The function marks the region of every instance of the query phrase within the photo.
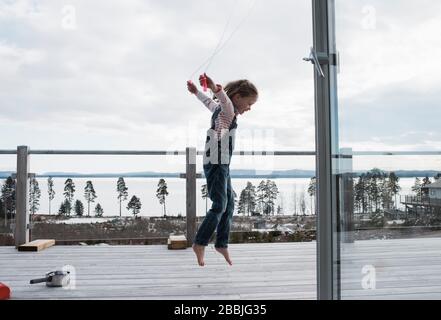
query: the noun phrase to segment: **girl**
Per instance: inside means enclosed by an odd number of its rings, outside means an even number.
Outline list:
[[[187,88],[193,94],[212,112],[211,126],[207,133],[204,156],[203,168],[207,183],[208,196],[212,202],[212,206],[198,230],[192,247],[195,252],[199,266],[204,266],[204,256],[205,248],[216,229],[215,249],[223,255],[228,264],[232,265],[228,250],[229,231],[234,209],[234,203],[233,190],[231,184],[229,165],[234,147],[235,132],[237,127],[237,116],[249,111],[258,98],[258,92],[255,86],[248,80],[239,80],[228,83],[224,89],[220,84],[216,84],[205,74],[199,77],[200,85],[205,79],[207,87],[214,93],[214,100],[199,91],[191,81],[187,81]]]

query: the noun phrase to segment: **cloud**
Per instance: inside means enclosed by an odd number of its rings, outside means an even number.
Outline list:
[[[133,148],[185,147],[187,143],[201,144],[211,116],[204,106],[186,91],[185,81],[203,61],[212,55],[228,18],[232,13],[226,39],[243,18],[248,17],[221,52],[214,57],[208,71],[219,83],[246,77],[254,82],[260,91],[259,100],[252,111],[239,119],[239,129],[252,131],[272,130],[275,138],[274,148],[285,150],[313,150],[315,142],[313,80],[313,66],[302,61],[312,43],[311,2],[277,0],[270,2],[258,0],[237,0],[219,2],[196,0],[190,1],[69,1],[74,11],[75,29],[62,27],[66,18],[65,3],[57,1],[2,1],[0,5],[0,117],[3,132],[16,132],[6,140],[2,140],[3,148],[12,148],[24,142],[42,147],[49,142],[52,148],[64,149],[76,146],[125,148],[128,144]],[[398,146],[413,149],[438,145],[439,134],[436,125],[440,81],[435,60],[441,53],[441,39],[438,35],[441,26],[440,5],[436,0],[422,2],[400,1],[400,7],[385,1],[371,1],[369,5],[375,9],[376,25],[374,29],[363,28],[364,4],[349,1],[337,3],[337,38],[342,64],[338,80],[339,85],[341,128],[341,143],[350,145],[357,149],[380,147],[389,149]],[[34,127],[38,134],[33,135],[29,127]]]
[[[441,133],[438,120],[441,116],[441,110],[439,106],[440,91],[434,87],[423,89],[415,85],[413,81],[408,81],[392,86],[387,86],[375,89],[353,97],[341,99],[339,103],[340,133],[340,140],[342,144],[355,147],[356,149],[367,148],[371,150],[378,147],[380,142],[381,149],[400,150],[407,151],[424,149],[428,150],[436,150],[440,143],[432,144],[434,138],[441,139]]]

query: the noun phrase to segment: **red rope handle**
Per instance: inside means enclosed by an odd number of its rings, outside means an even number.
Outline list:
[[[204,93],[205,92],[207,91],[207,78],[205,77],[205,73],[202,78],[202,84]]]

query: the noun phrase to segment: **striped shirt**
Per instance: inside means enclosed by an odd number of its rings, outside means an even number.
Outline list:
[[[202,92],[198,91],[196,95],[199,100],[213,113],[218,107],[222,108],[218,116],[215,121],[215,130],[217,134],[218,142],[221,138],[222,130],[228,130],[236,114],[234,106],[232,102],[223,89],[221,85],[217,84],[218,91],[214,93],[215,97],[219,100],[220,104],[216,102]],[[228,131],[224,131],[224,133]]]

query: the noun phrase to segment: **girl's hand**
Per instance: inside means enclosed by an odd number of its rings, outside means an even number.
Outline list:
[[[194,85],[190,80],[188,81],[187,82],[187,87],[189,92],[193,94],[197,94],[198,93],[198,89],[197,89],[196,85]]]
[[[217,91],[217,88],[212,79],[209,77],[204,73],[203,75],[200,75],[199,80],[202,87],[203,83],[203,78],[205,77],[207,85],[207,87],[211,89],[212,93],[213,92]]]

